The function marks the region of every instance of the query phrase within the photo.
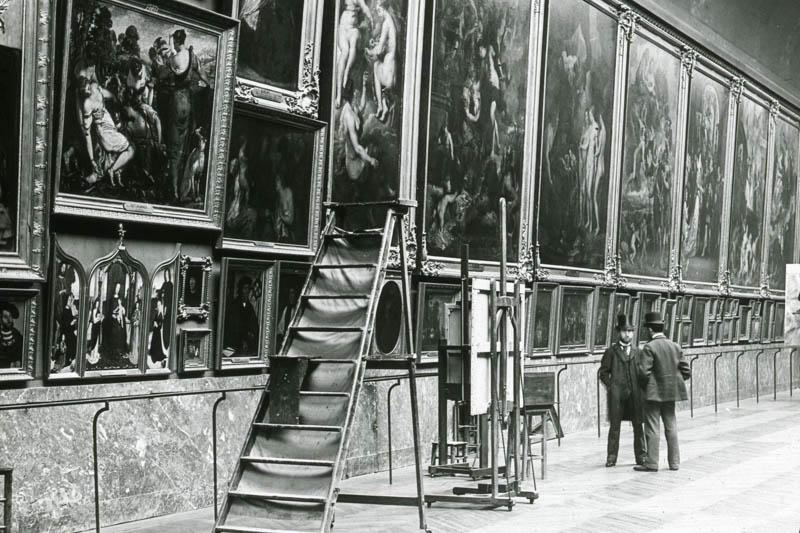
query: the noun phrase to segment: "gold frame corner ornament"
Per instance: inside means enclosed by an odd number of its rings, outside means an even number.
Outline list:
[[[314,67],[314,45],[313,41],[309,41],[305,46],[303,63],[302,82],[297,96],[288,96],[284,99],[288,109],[291,113],[316,119],[319,113],[319,100],[320,96],[319,85],[320,70]]]
[[[726,296],[730,296],[731,292],[731,288],[730,281],[731,273],[729,269],[724,271],[720,272],[717,286],[718,292],[722,295]]]

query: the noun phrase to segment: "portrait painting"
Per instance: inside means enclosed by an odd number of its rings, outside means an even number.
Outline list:
[[[448,325],[447,306],[451,306],[461,299],[461,287],[456,285],[437,283],[421,283],[418,290],[417,317],[417,351],[421,357],[438,357],[438,350],[440,339],[447,339],[448,331]]]
[[[544,110],[541,139],[539,222],[538,234],[542,263],[586,268],[602,269],[605,261],[606,230],[616,58],[617,23],[611,16],[583,0],[560,0],[550,3],[545,73]]]
[[[181,254],[180,259],[180,284],[178,296],[178,308],[177,315],[178,321],[184,321],[192,319],[202,322],[206,320],[210,311],[209,293],[209,280],[213,262],[211,257],[192,257]]]
[[[8,381],[33,379],[35,369],[37,330],[37,318],[39,311],[39,301],[38,291],[31,289],[12,289],[8,288],[0,290],[0,382]]]
[[[180,342],[180,354],[177,372],[183,372],[203,371],[210,368],[210,349],[211,329],[185,329],[181,331]]]
[[[80,373],[78,353],[79,339],[82,335],[82,313],[84,306],[83,290],[85,290],[85,280],[82,268],[76,260],[66,255],[56,243],[54,247],[52,266],[51,291],[49,306],[50,323],[48,337],[49,355],[47,372],[50,377]]]
[[[627,273],[652,277],[666,277],[669,265],[672,218],[672,195],[675,170],[675,150],[677,129],[680,71],[680,59],[672,52],[658,45],[643,34],[637,34],[630,46],[623,154],[619,240],[619,250],[622,257],[622,270]]]
[[[641,292],[638,296],[637,312],[638,316],[637,323],[639,327],[637,334],[637,338],[640,345],[650,340],[649,336],[649,332],[646,327],[644,318],[647,313],[652,312],[662,312],[660,294]]]
[[[308,264],[287,262],[281,261],[279,268],[279,275],[277,295],[277,306],[275,328],[275,353],[280,353],[284,339],[292,320],[293,314],[298,304],[310,268]]]
[[[222,367],[239,364],[262,363],[266,361],[271,345],[272,328],[268,327],[271,322],[274,311],[274,280],[277,268],[275,262],[244,259],[223,258],[221,277],[220,309],[217,333],[218,352],[221,356]]]
[[[229,154],[222,247],[234,249],[311,255],[317,248],[321,207],[323,173],[325,125],[317,121],[298,117],[289,119],[286,115],[260,110],[251,105],[237,104],[233,120]]]
[[[772,194],[767,228],[768,236],[768,282],[770,289],[785,289],[785,265],[793,262],[795,249],[795,227],[797,203],[798,142],[800,144],[800,132],[797,125],[778,118],[775,125],[775,140],[773,166]]]
[[[529,352],[533,354],[538,353],[549,353],[553,348],[551,342],[552,333],[554,321],[554,300],[556,287],[552,285],[539,285],[534,287],[533,312],[531,316],[529,330],[529,341],[527,344],[530,348]]]
[[[605,289],[599,289],[595,297],[594,330],[593,347],[596,349],[605,347],[610,344],[610,334],[611,330],[616,324],[616,318],[611,319],[611,309],[612,305],[613,291]]]
[[[56,211],[114,218],[132,218],[163,223],[202,225],[219,228],[219,200],[213,196],[220,180],[224,179],[224,166],[216,163],[225,155],[231,91],[232,70],[226,63],[227,50],[234,45],[236,21],[174,2],[162,2],[156,10],[148,9],[147,2],[136,0],[73,0],[70,5],[61,97],[62,117],[57,154]]]
[[[457,0],[443,0],[435,2],[427,116],[428,143],[423,155],[425,168],[424,221],[428,254],[435,256],[459,257],[460,243],[470,243],[470,259],[497,261],[501,249],[499,199],[506,199],[506,225],[509,260],[515,261],[522,220],[524,143],[526,123],[528,62],[531,30],[531,2],[522,0],[476,0],[472,2]]]
[[[177,259],[174,259],[158,268],[150,283],[150,301],[148,319],[148,330],[146,342],[147,364],[147,369],[163,369],[169,367],[171,352],[175,343],[176,335],[176,287],[175,282],[177,267]]]
[[[559,340],[558,353],[563,354],[571,352],[579,352],[588,354],[590,329],[593,306],[592,302],[593,292],[588,288],[562,287],[561,292],[559,330]]]
[[[691,80],[689,96],[688,122],[682,214],[682,262],[684,279],[712,283],[718,281],[724,183],[724,163],[726,155],[726,139],[728,123],[728,110],[729,90],[718,81],[697,68]]]
[[[731,213],[736,215],[731,217],[728,258],[728,268],[731,273],[731,284],[740,286],[755,287],[759,286],[763,221],[764,216],[768,138],[768,110],[748,97],[742,97],[738,107],[734,153]]]

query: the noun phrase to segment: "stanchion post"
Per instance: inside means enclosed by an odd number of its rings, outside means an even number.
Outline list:
[[[97,438],[97,425],[99,416],[110,409],[108,402],[105,402],[103,407],[96,412],[93,418],[92,432],[93,438],[93,463],[94,485],[95,528],[96,533],[100,533],[100,520],[99,497],[99,479],[98,458],[97,447],[98,449]]]
[[[713,370],[714,392],[714,401],[715,413],[719,412],[718,411],[718,391],[717,368],[717,363],[720,358],[724,355],[724,352],[720,352],[715,358],[713,362]]]
[[[568,365],[564,364],[564,366],[557,372],[556,377],[556,407],[558,416],[560,422],[562,418],[560,408],[561,404],[560,397],[560,392],[561,388],[560,383],[561,373],[568,369]],[[561,439],[559,436],[557,439],[558,446],[560,447],[561,443]],[[544,433],[544,426],[543,428],[543,435]]]
[[[789,354],[789,388],[790,398],[793,394],[793,357],[798,348],[792,348]]]
[[[689,382],[690,388],[690,417],[693,418],[693,401],[694,397],[693,392],[693,375],[694,377],[693,369],[693,365],[695,361],[699,358],[699,355],[694,355],[690,360],[689,364],[690,368],[690,378]]]
[[[735,365],[736,387],[736,400],[737,408],[741,407],[740,406],[739,375],[739,362],[740,358],[744,355],[745,351],[741,351],[736,358]]]
[[[387,418],[388,440],[388,457],[389,479],[389,484],[391,485],[393,481],[392,451],[392,432],[391,409],[392,390],[401,384],[399,378],[398,381],[390,386],[387,392]]]
[[[776,368],[777,357],[781,350],[779,349],[774,352],[773,357],[773,401],[777,401],[777,366]]]
[[[601,438],[601,425],[600,402],[600,368],[597,369],[596,376],[596,410],[597,428],[598,438]]]
[[[758,405],[760,398],[760,388],[759,381],[760,383],[759,362],[759,358],[764,352],[763,348],[757,353],[755,362],[756,366],[756,402]]]
[[[212,449],[213,471],[213,484],[214,518],[216,523],[218,516],[218,462],[217,439],[217,409],[219,404],[226,399],[226,393],[222,392],[220,396],[215,401],[212,407]]]

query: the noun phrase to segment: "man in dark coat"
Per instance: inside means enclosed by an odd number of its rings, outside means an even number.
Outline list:
[[[643,348],[639,358],[638,366],[640,383],[644,393],[644,414],[647,451],[645,464],[633,467],[638,471],[657,471],[659,466],[659,452],[660,424],[663,419],[668,449],[668,462],[670,470],[678,470],[680,461],[677,426],[675,411],[675,402],[688,399],[684,381],[690,377],[690,368],[679,345],[664,336],[664,322],[659,312],[650,312],[645,314],[645,326],[649,331],[651,339]]]
[[[606,467],[615,466],[618,453],[621,421],[628,420],[632,422],[634,437],[634,457],[638,465],[644,464],[645,452],[645,442],[643,428],[641,393],[638,384],[636,362],[640,351],[631,344],[634,328],[625,314],[620,314],[617,319],[618,341],[608,348],[603,355],[599,372],[599,377],[606,387],[608,415],[610,424],[608,434]]]

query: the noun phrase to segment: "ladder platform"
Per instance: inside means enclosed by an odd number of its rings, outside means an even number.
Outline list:
[[[252,426],[261,429],[285,429],[307,431],[317,431],[338,432],[342,432],[342,426],[336,426],[314,425],[291,424],[261,423],[257,422]]]
[[[290,466],[308,466],[331,467],[334,465],[334,461],[306,459],[281,458],[276,457],[241,456],[242,461],[250,463],[259,464],[292,465]]]
[[[326,497],[322,496],[312,496],[300,494],[289,494],[265,492],[255,492],[231,490],[228,495],[239,498],[251,498],[263,500],[308,503],[326,503]]]

